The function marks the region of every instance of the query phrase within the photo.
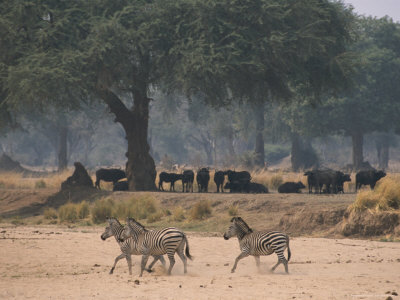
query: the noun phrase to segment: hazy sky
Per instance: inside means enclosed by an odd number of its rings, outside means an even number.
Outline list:
[[[378,17],[382,17],[386,15],[390,17],[396,22],[400,22],[400,0],[344,0],[344,2],[352,5],[356,13],[362,15],[368,16],[370,15]]]

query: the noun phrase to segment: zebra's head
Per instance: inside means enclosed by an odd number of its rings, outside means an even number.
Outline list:
[[[114,229],[116,226],[121,227],[123,227],[122,226],[116,218],[111,217],[107,217],[106,219],[109,225],[106,227],[104,232],[101,236],[101,239],[104,240],[115,235],[115,231]]]
[[[135,238],[139,234],[146,230],[145,227],[135,220],[136,219],[130,218],[128,217],[126,220],[126,225],[125,225],[120,237],[120,241],[123,241],[127,239],[128,238],[133,237]]]
[[[244,221],[241,217],[235,217],[231,219],[231,223],[228,229],[224,234],[224,239],[227,240],[232,237],[237,235],[239,239],[243,237],[245,234],[253,232],[252,231],[252,230]]]

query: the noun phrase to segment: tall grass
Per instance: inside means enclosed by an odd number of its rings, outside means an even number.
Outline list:
[[[150,195],[146,195],[135,196],[129,199],[118,202],[108,198],[98,199],[100,200],[95,201],[91,210],[92,220],[96,224],[105,222],[107,216],[112,216],[116,217],[120,219],[124,219],[128,217],[132,217],[139,220],[147,219],[148,222],[155,222],[161,219],[165,214],[160,210],[158,202],[155,198]]]
[[[350,207],[350,209],[361,210],[369,209],[378,210],[389,210],[400,209],[400,182],[391,177],[385,177],[379,181],[377,185],[374,190],[362,191],[358,193],[355,201]]]

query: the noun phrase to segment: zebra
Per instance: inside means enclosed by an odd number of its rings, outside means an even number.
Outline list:
[[[126,258],[128,265],[129,270],[129,274],[132,275],[132,266],[131,255],[140,255],[140,252],[138,251],[137,244],[132,238],[127,239],[122,242],[120,240],[121,234],[124,228],[116,218],[111,217],[106,219],[109,225],[106,227],[105,232],[100,236],[103,241],[112,236],[114,236],[116,240],[120,247],[122,253],[115,258],[114,264],[109,273],[112,275],[117,263],[121,259]],[[160,255],[158,256],[154,256],[154,259],[146,271],[151,272],[152,265],[154,265],[159,259],[165,268],[165,261],[164,256]]]
[[[254,232],[245,222],[241,217],[235,217],[231,219],[231,224],[228,229],[228,230],[224,235],[224,239],[227,240],[233,236],[237,236],[240,248],[242,252],[240,254],[236,259],[231,272],[234,273],[239,260],[248,256],[251,255],[255,257],[257,267],[260,267],[260,255],[269,255],[275,252],[278,257],[278,263],[271,268],[272,273],[281,262],[284,265],[286,273],[288,273],[288,262],[291,256],[291,252],[289,246],[289,237],[283,233],[275,231],[265,232],[267,231]],[[287,247],[288,254],[288,259],[285,258],[284,251]]]
[[[142,276],[145,266],[150,255],[157,256],[167,254],[170,262],[168,271],[168,275],[171,275],[171,271],[175,263],[175,259],[174,256],[176,251],[183,262],[184,266],[184,273],[187,273],[187,258],[192,259],[192,257],[189,252],[189,246],[187,237],[183,232],[176,228],[170,227],[159,230],[149,230],[147,229],[133,218],[127,218],[127,222],[121,235],[122,240],[132,237],[137,243],[139,252],[143,254],[141,264],[141,270],[140,277]],[[184,255],[184,247],[186,243],[186,249]]]

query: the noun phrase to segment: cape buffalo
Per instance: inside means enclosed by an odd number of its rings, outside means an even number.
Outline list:
[[[361,188],[362,185],[370,185],[371,189],[374,189],[375,186],[377,181],[386,176],[386,173],[383,171],[370,170],[366,171],[361,171],[356,174],[356,190]]]
[[[106,169],[102,168],[96,171],[96,180],[95,185],[99,190],[100,188],[100,181],[102,180],[108,182],[113,182],[114,186],[116,182],[117,182],[121,179],[126,178],[126,175],[124,171],[119,169]]]
[[[305,185],[300,181],[298,182],[288,182],[284,183],[278,187],[278,192],[281,193],[300,193],[300,189],[306,188],[305,187]]]

